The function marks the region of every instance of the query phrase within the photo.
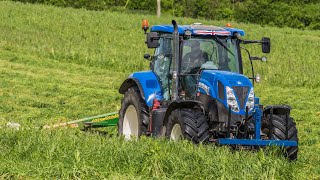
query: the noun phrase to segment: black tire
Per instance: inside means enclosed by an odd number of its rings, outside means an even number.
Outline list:
[[[127,109],[130,105],[134,106],[137,113],[138,121],[138,137],[142,135],[145,135],[147,131],[149,122],[149,115],[148,108],[145,102],[142,98],[139,91],[138,87],[135,86],[130,88],[125,92],[124,97],[121,102],[121,107],[119,111],[118,133],[120,135],[124,135],[123,132],[123,126],[125,114]]]
[[[288,120],[288,132],[286,129],[286,120],[285,116],[272,115],[272,134],[270,138],[269,136],[270,139],[279,140],[286,140],[297,141],[298,143],[298,138],[297,133],[298,133],[295,122],[294,121],[289,115]],[[297,159],[298,151],[298,146],[294,147],[285,147],[285,151],[284,155],[290,160],[295,160]],[[269,120],[270,116],[268,113],[262,120],[262,132],[266,134],[267,136],[269,133]]]
[[[209,128],[208,123],[205,117],[205,116],[201,110],[195,109],[188,109],[184,108],[186,109],[177,109],[172,112],[168,119],[168,121],[166,125],[165,124],[166,128],[165,136],[170,139],[173,128],[176,124],[180,125],[183,138],[191,141],[195,143],[207,142],[209,138]]]

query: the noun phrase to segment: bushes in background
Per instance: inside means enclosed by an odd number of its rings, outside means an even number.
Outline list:
[[[180,16],[196,18],[203,18],[215,20],[232,20],[240,22],[244,22],[283,27],[285,26],[302,29],[320,29],[320,4],[319,0],[161,0],[162,12],[171,14],[175,16]],[[13,0],[23,2],[48,4],[65,7],[84,8],[91,10],[104,10],[116,7],[123,7],[127,9],[138,10],[144,10],[152,12],[156,12],[156,0]]]

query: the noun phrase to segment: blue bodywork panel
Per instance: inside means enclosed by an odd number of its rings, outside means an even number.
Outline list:
[[[260,134],[261,126],[262,117],[263,113],[259,106],[260,104],[260,99],[256,97],[255,97],[254,101],[255,103],[254,108],[254,112],[253,116],[255,121],[255,139],[259,139],[261,138]]]
[[[161,100],[163,99],[161,91],[161,87],[159,82],[154,72],[150,71],[144,71],[140,72],[136,72],[130,75],[129,78],[137,79],[140,84],[143,91],[144,97],[143,97],[147,105],[147,106],[151,107],[153,102],[153,99],[156,98],[159,100]]]
[[[228,36],[232,36],[236,33],[238,33],[242,36],[246,35],[245,34],[245,32],[243,30],[234,28],[222,27],[213,26],[203,25],[179,25],[178,27],[178,31],[180,35],[184,35],[187,30],[191,31],[191,34],[194,35],[199,35],[203,36],[207,35]],[[173,33],[173,29],[174,30],[172,25],[156,25],[151,27],[151,31],[154,32]]]
[[[203,70],[200,77],[199,83],[199,87],[198,91],[203,94],[206,94],[217,100],[223,104],[228,110],[228,107],[226,97],[224,100],[219,98],[217,95],[218,93],[218,82],[220,81],[223,85],[224,87],[227,86],[231,88],[237,86],[247,86],[249,90],[253,87],[251,81],[245,76],[241,74],[233,72],[228,71],[214,70]],[[240,112],[232,112],[232,113],[241,115],[245,115],[245,109],[240,108]],[[234,91],[234,93],[239,103],[238,98],[236,93]],[[224,88],[224,94],[226,94],[226,90]],[[247,102],[247,96],[245,102]],[[251,114],[251,111],[248,113]]]
[[[271,145],[277,146],[281,146],[285,147],[290,146],[298,146],[298,142],[297,141],[281,140],[270,140],[252,139],[239,139],[223,138],[219,138],[218,140],[218,144],[225,145],[235,145],[252,146],[273,146]]]

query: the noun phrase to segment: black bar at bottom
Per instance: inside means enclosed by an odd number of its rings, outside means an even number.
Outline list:
[[[229,106],[228,117],[228,121],[227,134],[228,139],[230,136],[230,131],[231,117],[231,106]]]
[[[269,130],[269,138],[272,138],[272,128],[273,124],[272,126],[273,111],[273,107],[271,107],[270,111],[269,124],[269,128],[268,126]]]

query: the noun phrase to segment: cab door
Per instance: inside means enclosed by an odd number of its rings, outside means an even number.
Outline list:
[[[170,99],[171,85],[171,79],[172,65],[171,67],[172,61],[172,38],[171,34],[166,34],[161,36],[159,40],[159,45],[155,50],[152,63],[153,65],[152,69],[153,71],[158,77],[161,85],[162,91],[163,96],[165,100],[169,100]]]

